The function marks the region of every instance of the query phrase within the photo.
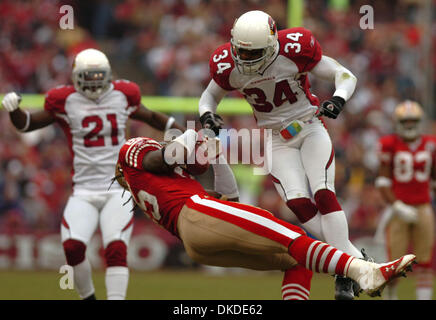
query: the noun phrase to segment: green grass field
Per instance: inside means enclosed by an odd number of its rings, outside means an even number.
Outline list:
[[[146,300],[275,300],[281,300],[280,288],[283,274],[277,272],[260,273],[262,272],[234,273],[220,275],[212,275],[200,270],[192,271],[166,271],[140,272],[131,271],[127,299]],[[59,281],[62,275],[54,271],[0,271],[0,300],[71,300],[78,299],[77,293],[73,290],[62,290],[59,286]],[[315,274],[312,281],[311,300],[333,300],[334,281],[332,276]],[[400,299],[414,299],[414,278],[411,274],[407,279],[402,278],[399,285],[399,291]],[[104,279],[104,274],[101,270],[93,273],[94,284],[96,289],[97,299],[106,299]],[[359,299],[372,299],[363,294]]]

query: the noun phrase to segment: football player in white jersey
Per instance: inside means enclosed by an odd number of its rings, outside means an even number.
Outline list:
[[[321,47],[309,30],[299,27],[277,31],[275,21],[267,14],[258,10],[245,13],[236,20],[231,31],[231,41],[215,49],[210,60],[210,71],[212,79],[202,94],[199,103],[200,121],[205,128],[211,128],[217,135],[223,123],[222,119],[216,112],[218,104],[229,91],[238,90],[251,106],[258,126],[270,129],[272,157],[265,160],[270,164],[272,178],[280,195],[305,228],[313,235],[355,257],[363,258],[362,254],[349,240],[347,219],[335,195],[334,181],[335,171],[334,151],[330,137],[320,115],[335,119],[355,90],[357,79],[352,73],[332,58],[323,55]],[[334,82],[336,90],[331,98],[320,105],[317,97],[310,92],[309,72],[315,77]],[[354,299],[353,285],[349,279],[336,278],[336,299]],[[311,201],[312,193],[315,203]]]
[[[185,129],[175,123],[174,118],[146,109],[141,103],[140,89],[137,84],[124,80],[112,81],[110,64],[105,54],[95,49],[86,49],[75,56],[72,73],[73,85],[60,86],[48,91],[45,97],[44,110],[33,112],[24,111],[19,108],[21,97],[13,91],[5,95],[2,104],[9,113],[11,121],[18,130],[27,132],[45,127],[56,122],[60,125],[67,137],[72,157],[72,173],[73,191],[64,210],[61,228],[62,241],[67,263],[73,267],[75,288],[82,299],[96,299],[91,274],[91,266],[85,254],[87,245],[99,225],[101,229],[106,267],[105,281],[108,299],[125,299],[128,284],[129,272],[127,265],[127,249],[133,226],[133,218],[132,205],[123,205],[127,200],[122,198],[122,189],[114,183],[108,191],[120,148],[125,142],[126,121],[130,118],[144,122],[157,129],[164,130],[174,127],[183,131]]]

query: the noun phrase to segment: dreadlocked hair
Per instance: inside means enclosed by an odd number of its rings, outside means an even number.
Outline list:
[[[117,181],[119,185],[123,187],[123,191],[121,197],[123,198],[126,191],[127,189],[128,191],[128,186],[125,180],[124,176],[123,171],[119,163],[117,163],[115,170],[115,175],[112,179],[111,177],[111,182],[108,189],[109,190],[115,182],[116,181]],[[123,207],[124,206],[133,198],[131,194],[129,198],[126,202],[123,203]],[[135,205],[133,207],[132,211],[137,207],[136,202]]]

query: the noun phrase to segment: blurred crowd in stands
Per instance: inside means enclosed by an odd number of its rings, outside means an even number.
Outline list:
[[[116,78],[125,78],[139,83],[143,95],[184,96],[199,96],[209,81],[208,63],[210,55],[217,46],[229,40],[230,30],[235,18],[247,10],[258,9],[268,12],[276,21],[280,30],[287,27],[286,0],[254,0],[250,1],[230,0],[146,0],[108,1],[2,0],[0,6],[0,92],[43,93],[54,86],[70,82],[71,62],[76,53],[87,47],[95,47],[104,51],[110,59]],[[420,101],[423,77],[419,70],[423,70],[421,48],[423,37],[436,35],[424,35],[419,22],[419,8],[414,1],[342,1],[313,0],[305,1],[304,26],[311,30],[322,46],[324,54],[335,58],[352,71],[358,78],[357,90],[338,119],[326,122],[335,147],[336,159],[336,190],[348,216],[351,236],[373,235],[384,204],[373,184],[377,171],[376,142],[381,135],[392,132],[391,113],[397,102],[407,98]],[[58,230],[63,209],[71,189],[70,170],[71,158],[62,132],[55,126],[34,133],[20,134],[11,125],[6,111],[1,110],[0,118],[0,232],[15,230]],[[241,200],[263,207],[286,219],[291,219],[290,213],[278,196],[268,176],[252,176],[252,171],[235,165],[235,173],[240,184]],[[61,30],[58,23],[61,16],[58,8],[63,4],[71,4],[75,11],[75,30]],[[359,9],[362,4],[373,4],[375,14],[375,30],[362,30],[359,26],[360,14]],[[226,128],[256,127],[252,115],[224,116]],[[333,84],[312,78],[312,90],[321,100],[329,97],[334,91]],[[149,135],[159,137],[155,131],[132,122],[129,135]],[[196,115],[177,115],[179,120],[198,119]],[[435,133],[436,128],[432,121],[428,121],[427,133]]]

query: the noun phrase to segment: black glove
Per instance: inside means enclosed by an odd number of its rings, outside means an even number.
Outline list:
[[[200,124],[201,122],[203,128],[207,128],[213,130],[216,136],[220,135],[219,134],[219,131],[224,123],[222,117],[209,111],[206,111],[200,118]]]
[[[336,119],[339,114],[343,109],[344,103],[345,105],[345,100],[342,98],[338,96],[334,96],[328,100],[324,101],[321,106],[320,114],[329,118]]]

